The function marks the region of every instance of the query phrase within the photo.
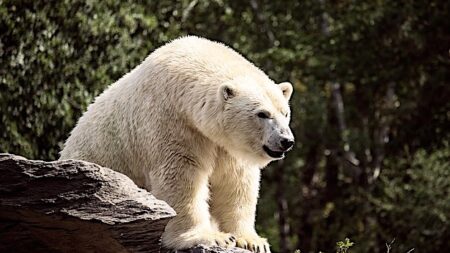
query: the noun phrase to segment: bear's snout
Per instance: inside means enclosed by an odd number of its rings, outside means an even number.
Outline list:
[[[270,141],[269,140],[268,144],[263,146],[263,150],[267,153],[266,154],[273,158],[280,159],[284,157],[285,153],[291,150],[294,145],[295,141],[293,136],[289,136],[279,135],[277,136],[272,136],[272,142]]]
[[[280,145],[283,151],[285,152],[290,150],[293,146],[295,142],[293,138],[285,138],[283,137],[280,142]]]

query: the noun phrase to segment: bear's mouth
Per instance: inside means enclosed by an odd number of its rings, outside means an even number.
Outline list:
[[[282,158],[284,156],[284,152],[280,151],[276,151],[269,149],[265,144],[263,147],[264,150],[270,157],[275,158]]]

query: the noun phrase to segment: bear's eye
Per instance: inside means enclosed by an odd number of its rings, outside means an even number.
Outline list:
[[[270,116],[268,112],[261,112],[257,113],[257,115],[259,118],[266,119],[270,118]]]

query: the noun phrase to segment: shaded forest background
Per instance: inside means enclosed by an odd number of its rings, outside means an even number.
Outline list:
[[[302,252],[335,251],[336,241],[349,237],[355,243],[350,252],[387,252],[386,244],[395,238],[391,252],[406,252],[414,247],[416,252],[450,252],[450,59],[450,1],[329,0],[277,1],[261,0],[239,1],[124,1],[90,1],[86,0],[44,1],[0,1],[0,151],[13,153],[36,159],[52,160],[57,158],[63,142],[89,103],[110,84],[138,64],[155,48],[182,35],[193,34],[224,42],[243,54],[278,82],[290,80],[296,88],[292,103],[293,117],[292,127],[297,139],[296,147],[283,162],[275,163],[265,170],[258,209],[257,228],[261,235],[269,237],[274,252],[286,253],[300,248]]]

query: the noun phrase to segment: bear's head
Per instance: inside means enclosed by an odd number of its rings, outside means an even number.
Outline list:
[[[292,85],[287,82],[276,84],[271,81],[263,80],[257,80],[247,77],[241,77],[225,83],[220,86],[218,93],[220,99],[222,103],[223,114],[222,115],[222,125],[226,143],[224,147],[230,154],[251,160],[264,166],[271,161],[284,158],[285,153],[294,147],[294,137],[289,126],[290,118],[290,114],[289,101],[293,91]]]

